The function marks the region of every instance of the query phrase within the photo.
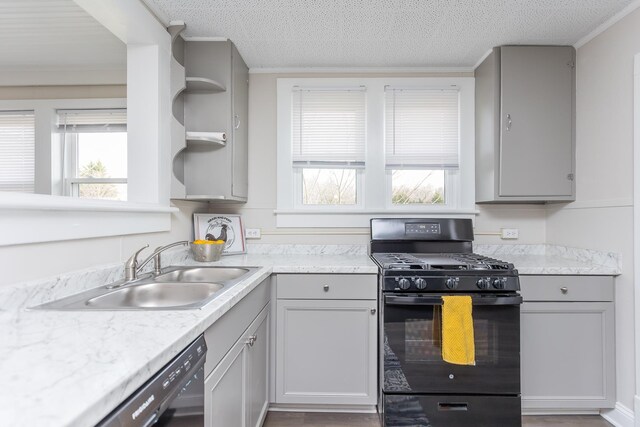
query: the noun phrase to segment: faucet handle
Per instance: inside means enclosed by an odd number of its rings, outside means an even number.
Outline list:
[[[125,281],[136,280],[136,272],[138,261],[137,263],[137,258],[140,252],[149,247],[149,244],[147,244],[141,248],[134,253],[125,263]]]

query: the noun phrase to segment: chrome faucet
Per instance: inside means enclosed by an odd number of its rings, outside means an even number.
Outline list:
[[[149,247],[148,244],[138,250],[125,262],[124,271],[125,275],[124,280],[115,283],[108,287],[112,288],[118,287],[133,281],[137,279],[138,274],[142,268],[152,260],[154,261],[154,274],[161,274],[161,261],[160,254],[164,251],[170,248],[181,245],[187,245],[189,241],[180,241],[156,248],[154,252],[139,264],[137,258],[143,250]]]

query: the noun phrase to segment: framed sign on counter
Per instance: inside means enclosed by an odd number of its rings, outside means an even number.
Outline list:
[[[244,229],[241,216],[232,214],[194,214],[194,232],[195,240],[225,240],[225,246],[223,250],[223,254],[241,254],[246,253],[244,233]]]

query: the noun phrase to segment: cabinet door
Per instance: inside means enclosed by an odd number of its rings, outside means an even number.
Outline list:
[[[276,403],[284,403],[366,405],[375,404],[377,391],[376,366],[377,320],[375,300],[354,300],[350,301],[330,300],[277,300]]]
[[[205,380],[205,427],[227,427],[234,426],[241,427],[245,426],[245,403],[247,370],[246,365],[247,347],[245,341],[241,338],[212,372]]]
[[[573,188],[569,175],[573,173],[574,85],[574,67],[575,49],[565,46],[501,46],[501,106],[500,177],[499,196],[572,196]]]
[[[571,303],[545,302],[523,303],[521,311],[521,356],[522,378],[522,409],[596,409],[613,407],[614,403],[615,386],[613,302],[575,302]]]
[[[248,193],[248,81],[249,77],[248,68],[234,45],[232,45],[232,81],[233,85],[232,94],[233,127],[232,150],[233,163],[232,172],[233,177],[232,182],[232,195],[236,197],[241,197],[246,198]]]
[[[247,421],[246,425],[249,427],[260,427],[266,415],[268,408],[268,389],[269,343],[270,339],[269,328],[270,320],[269,311],[269,305],[262,314],[258,317],[256,326],[250,336],[256,337],[254,342],[248,349],[247,354],[248,372],[247,395]]]

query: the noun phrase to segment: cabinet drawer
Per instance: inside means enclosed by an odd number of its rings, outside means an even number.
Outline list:
[[[614,296],[613,277],[607,276],[520,276],[521,291],[524,301],[600,301],[604,302],[609,301],[613,301]]]
[[[346,275],[324,274],[279,274],[277,277],[277,299],[354,299],[361,300],[370,299],[375,300],[377,297],[377,275],[360,275],[352,274]]]

